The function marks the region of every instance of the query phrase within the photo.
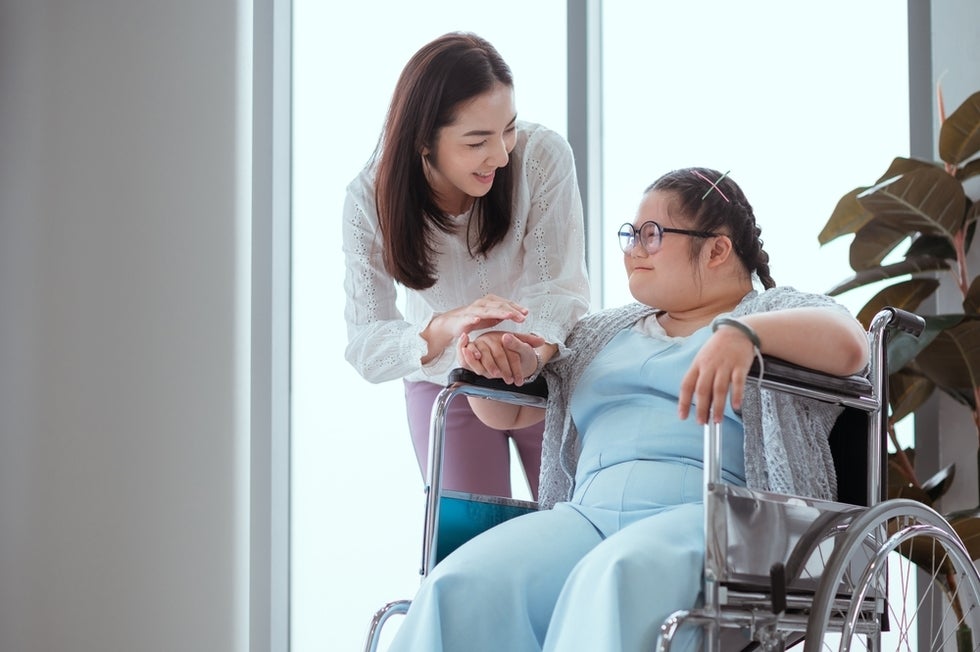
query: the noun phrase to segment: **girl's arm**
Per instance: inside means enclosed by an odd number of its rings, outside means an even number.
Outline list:
[[[868,362],[870,353],[867,332],[856,319],[840,310],[815,307],[803,307],[752,314],[738,318],[758,334],[761,344],[761,352],[811,369],[833,375],[844,376],[860,372]]]
[[[754,332],[758,340],[760,353],[832,375],[843,376],[861,372],[869,361],[869,346],[866,331],[856,319],[838,307],[800,307],[745,315],[736,319]],[[734,325],[719,325],[695,357],[680,386],[678,413],[681,419],[686,419],[694,403],[697,423],[720,422],[729,392],[733,409],[740,410],[748,372],[755,354],[754,343],[747,333]]]

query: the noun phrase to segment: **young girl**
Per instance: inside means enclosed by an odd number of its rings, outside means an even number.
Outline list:
[[[404,378],[409,425],[420,469],[425,473],[431,406],[456,361],[455,344],[464,333],[488,352],[481,372],[518,385],[541,370],[588,307],[588,285],[584,261],[583,215],[572,154],[566,140],[542,126],[517,120],[511,71],[490,43],[472,34],[450,33],[424,46],[409,60],[398,81],[379,143],[371,162],[348,187],[343,226],[346,279],[347,360],[371,383]],[[500,431],[484,427],[463,402],[456,402],[448,417],[443,484],[446,489],[510,496],[509,438],[515,441],[533,494],[537,495],[541,442],[541,425]],[[502,348],[504,331],[535,348],[533,368],[520,370],[520,357]],[[395,303],[398,285],[404,290],[404,316]]]
[[[639,303],[590,315],[579,322],[567,341],[568,353],[545,369],[549,392],[548,411],[470,398],[480,417],[496,428],[515,428],[546,420],[540,511],[508,521],[469,541],[435,567],[425,580],[389,650],[463,651],[614,650],[653,650],[661,622],[674,611],[694,607],[699,593],[705,546],[702,493],[703,423],[724,421],[723,474],[728,483],[798,495],[833,499],[836,483],[827,436],[841,408],[809,399],[763,391],[745,380],[756,351],[831,374],[848,375],[864,369],[870,356],[866,333],[858,321],[830,298],[775,286],[750,203],[732,179],[711,169],[693,168],[668,173],[646,190],[634,222],[619,229],[630,290]],[[502,345],[520,357],[523,373],[534,367],[533,351],[517,338],[503,337]],[[464,363],[477,367],[485,344],[462,340],[459,348]],[[696,631],[681,632],[671,649],[687,650],[696,644]],[[754,290],[755,279],[766,289]]]

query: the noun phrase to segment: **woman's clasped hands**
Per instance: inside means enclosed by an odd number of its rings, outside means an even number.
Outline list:
[[[458,358],[463,366],[483,376],[490,378],[499,378],[510,384],[522,387],[526,378],[535,373],[539,365],[539,357],[534,348],[546,344],[546,339],[534,334],[492,331],[481,334],[471,341],[468,333],[463,333],[458,340]]]
[[[434,316],[421,336],[429,342],[430,359],[433,351],[440,351],[453,341],[457,342],[458,359],[463,366],[485,377],[502,379],[509,384],[522,385],[525,378],[534,373],[539,364],[534,348],[545,344],[545,339],[533,334],[498,331],[486,331],[473,338],[471,333],[495,327],[505,321],[523,323],[529,311],[516,302],[492,294],[488,294],[467,305]]]

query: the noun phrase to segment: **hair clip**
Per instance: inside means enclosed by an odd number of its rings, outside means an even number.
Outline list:
[[[711,181],[697,170],[692,170],[693,174],[710,184],[711,187],[702,195],[702,200],[708,196],[712,190],[716,190],[726,202],[730,203],[729,199],[721,190],[718,186],[722,180],[726,178],[730,171],[727,171],[723,174],[714,182]]]

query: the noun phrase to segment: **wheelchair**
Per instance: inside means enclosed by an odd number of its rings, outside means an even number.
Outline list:
[[[754,365],[748,382],[759,382],[763,389],[792,393],[844,407],[831,433],[830,442],[838,479],[838,501],[778,494],[725,484],[721,479],[721,424],[705,425],[704,450],[705,552],[701,606],[675,612],[661,625],[656,651],[667,652],[680,626],[695,625],[703,631],[702,649],[713,652],[861,650],[980,651],[980,576],[959,536],[941,514],[921,502],[904,498],[886,499],[887,337],[899,330],[918,337],[925,323],[918,315],[887,307],[875,316],[870,326],[871,359],[869,376],[834,377],[769,357]],[[450,402],[460,394],[540,407],[546,406],[546,387],[543,380],[518,388],[458,369],[433,405],[420,575],[424,576],[451,550],[488,527],[536,508],[535,503],[441,490],[441,470],[446,411]],[[377,610],[370,624],[365,651],[376,652],[382,627],[391,616],[407,612],[411,600],[397,600]]]

